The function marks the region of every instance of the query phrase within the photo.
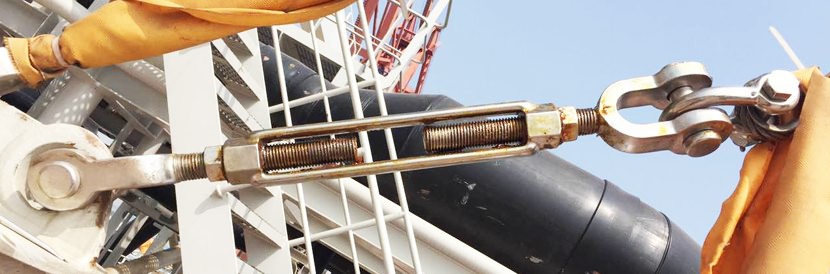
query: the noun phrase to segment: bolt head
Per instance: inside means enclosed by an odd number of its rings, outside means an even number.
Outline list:
[[[80,176],[78,171],[72,164],[61,161],[55,161],[57,162],[48,163],[41,167],[37,174],[38,174],[38,183],[43,192],[49,197],[57,199],[68,197],[77,192],[80,185]]]
[[[768,74],[762,85],[761,90],[765,95],[771,99],[781,101],[785,101],[794,95],[800,92],[798,79],[790,72],[776,70]]]
[[[712,130],[704,130],[696,133],[686,138],[684,142],[684,146],[686,149],[686,154],[692,157],[699,157],[707,155],[715,151],[719,147],[723,140],[723,138],[716,132]]]

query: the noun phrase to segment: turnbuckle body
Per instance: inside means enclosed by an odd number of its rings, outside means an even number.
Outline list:
[[[257,186],[280,185],[319,179],[333,179],[450,166],[533,154],[539,150],[559,147],[561,143],[574,140],[580,135],[595,133],[599,126],[599,117],[593,109],[558,108],[552,104],[534,104],[526,102],[506,103],[392,115],[271,129],[254,132],[243,138],[230,139],[220,146],[208,147],[201,153],[134,156],[97,160],[72,149],[54,149],[38,153],[32,163],[27,181],[33,201],[52,210],[71,210],[87,204],[103,191],[148,187],[204,178],[214,181],[227,181],[233,184]],[[363,151],[353,135],[360,131],[372,131],[403,127],[423,127],[425,152],[418,156],[372,162],[363,162]]]
[[[530,155],[541,149],[555,148],[563,142],[576,139],[580,132],[579,121],[596,121],[596,117],[590,118],[573,108],[558,108],[551,104],[535,104],[524,102],[507,103],[392,115],[305,125],[266,130],[255,132],[244,138],[228,140],[223,146],[208,148],[204,153],[207,178],[214,181],[226,180],[232,183],[260,185],[287,184],[316,179],[329,179],[423,169],[478,162],[517,156]],[[348,135],[361,131],[370,131],[413,126],[423,126],[425,155],[367,163],[362,161],[361,152],[355,138]],[[302,146],[306,149],[294,150],[292,146]],[[295,164],[284,164],[295,160]]]

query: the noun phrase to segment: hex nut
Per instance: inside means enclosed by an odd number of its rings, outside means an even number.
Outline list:
[[[784,71],[776,70],[769,73],[762,83],[761,90],[766,96],[773,100],[780,101],[785,101],[794,95],[800,92],[799,83],[798,79],[791,73]]]
[[[579,123],[578,114],[576,108],[572,107],[561,107],[559,109],[561,121],[562,125],[561,138],[563,142],[572,141],[576,140],[579,135]]]
[[[204,152],[203,155],[205,165],[205,169],[207,177],[210,181],[221,181],[226,179],[223,163],[222,146],[215,146],[211,147],[207,147]]]
[[[260,163],[258,144],[230,145],[226,144],[222,149],[222,161],[224,169],[224,173],[227,181],[233,184],[241,184],[252,183],[254,176],[260,174],[262,171]]]
[[[561,143],[562,131],[563,131],[561,113],[551,104],[544,104],[546,105],[541,105],[535,109],[527,112],[526,116],[528,136],[528,142],[534,143],[543,149],[549,149],[558,147]]]

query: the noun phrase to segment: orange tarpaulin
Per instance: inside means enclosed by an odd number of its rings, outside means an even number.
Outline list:
[[[799,125],[791,138],[777,143],[767,143],[756,146],[746,155],[739,182],[734,192],[723,204],[721,213],[706,239],[702,251],[701,273],[830,273],[830,165],[830,150],[824,147],[830,135],[830,80],[822,75],[816,67],[795,72],[807,93],[800,118]]]
[[[88,16],[68,26],[60,36],[58,45],[64,64],[55,55],[53,49],[53,35],[43,35],[32,38],[8,38],[5,43],[22,78],[30,85],[36,85],[52,73],[59,72],[66,68],[66,63],[86,68],[106,66],[154,56],[196,45],[248,29],[253,27],[301,22],[325,16],[343,8],[355,1],[351,0],[121,0],[108,3]]]

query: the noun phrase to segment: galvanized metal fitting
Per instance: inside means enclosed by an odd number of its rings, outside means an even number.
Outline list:
[[[713,130],[705,129],[689,136],[685,139],[683,144],[686,150],[686,154],[692,157],[701,157],[709,154],[715,151],[723,141],[725,138]]]
[[[33,174],[36,174],[35,180],[40,188],[47,197],[58,199],[67,197],[77,192],[81,182],[79,172],[75,166],[65,161],[55,161],[40,166],[35,169]]]
[[[31,199],[30,204],[58,211],[70,210],[82,207],[91,202],[98,191],[90,190],[94,182],[90,181],[84,181],[84,173],[80,166],[88,159],[76,150],[66,149],[52,149],[32,156],[32,163],[28,171],[26,187],[28,195]]]
[[[729,138],[742,149],[760,142],[775,141],[785,138],[791,134],[799,124],[798,111],[802,98],[800,82],[791,72],[776,70],[752,80],[747,83],[744,88],[753,90],[757,93],[759,98],[755,104],[736,105],[731,116],[736,129]]]
[[[731,117],[735,130],[729,135],[735,144],[742,148],[763,141],[774,141],[786,137],[794,130],[798,123],[796,111],[801,100],[800,83],[792,73],[786,71],[776,70],[758,77],[748,82],[742,87],[725,87],[705,88],[691,92],[679,97],[672,97],[672,102],[661,112],[660,121],[666,121],[674,119],[683,114],[691,111],[726,105],[735,107]]]
[[[260,160],[260,145],[257,143],[249,143],[243,139],[231,139],[226,142],[222,149],[222,163],[224,170],[224,174],[227,181],[233,184],[242,183],[249,183],[254,182],[255,176],[263,173]]]
[[[600,126],[599,135],[606,143],[618,150],[631,153],[641,153],[664,150],[669,150],[678,154],[685,154],[695,157],[702,156],[712,152],[732,131],[732,125],[728,116],[720,109],[695,108],[655,123],[643,124],[636,124],[629,121],[620,114],[619,110],[649,105],[661,110],[670,106],[671,100],[687,98],[696,94],[698,90],[711,86],[712,81],[702,64],[693,62],[684,62],[667,65],[654,75],[618,81],[609,86],[601,96],[596,109],[603,122]]]
[[[799,82],[791,73],[784,71],[777,70],[770,73],[764,77],[762,81],[761,90],[769,99],[777,101],[786,101],[792,97],[800,95]]]
[[[562,138],[563,132],[563,122],[561,112],[552,104],[541,104],[526,113],[527,129],[527,138],[528,142],[536,144],[539,148],[546,149],[556,148],[563,142]],[[578,134],[578,127],[574,132]]]

